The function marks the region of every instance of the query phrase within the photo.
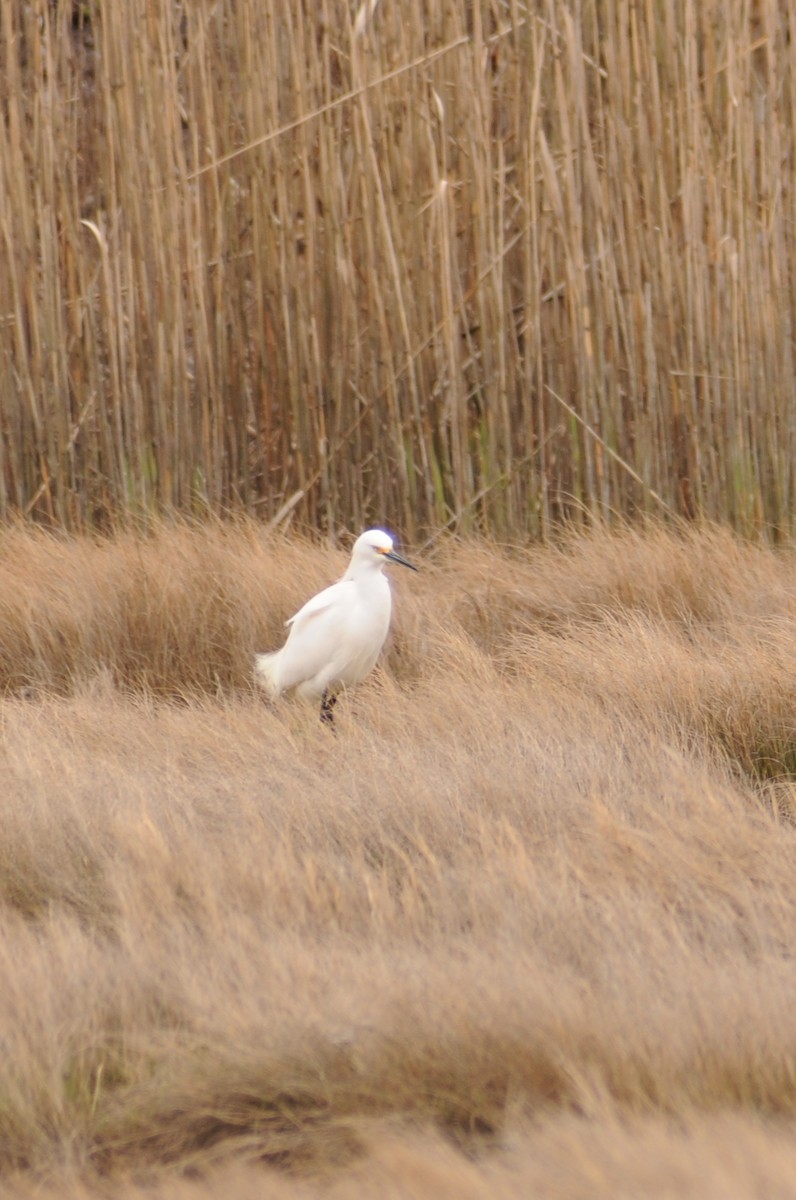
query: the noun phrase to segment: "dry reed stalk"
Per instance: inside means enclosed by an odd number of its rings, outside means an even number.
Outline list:
[[[794,156],[793,29],[786,5],[680,1],[665,8],[612,0],[574,7],[549,1],[535,9],[380,4],[358,16],[334,0],[310,12],[279,3],[224,2],[207,11],[136,3],[124,10],[60,0],[4,8],[0,124],[0,417],[3,433],[0,508],[78,527],[173,509],[200,514],[241,508],[272,518],[294,496],[293,516],[330,532],[388,518],[408,532],[441,525],[543,535],[560,519],[653,510],[653,492],[680,515],[724,518],[745,532],[775,535],[793,530],[796,436],[792,331],[795,192],[788,164]]]

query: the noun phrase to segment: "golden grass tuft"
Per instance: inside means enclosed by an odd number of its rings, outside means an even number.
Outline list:
[[[285,615],[343,568],[345,554],[314,543],[285,540],[243,522],[228,526],[164,526],[154,533],[92,542],[15,529],[0,536],[3,676],[0,853],[0,1033],[5,1065],[0,1091],[0,1166],[6,1194],[174,1198],[267,1193],[287,1197],[502,1195],[739,1197],[787,1190],[796,1117],[792,951],[796,925],[792,658],[796,572],[791,552],[753,548],[720,531],[594,533],[546,550],[504,550],[481,543],[440,545],[417,577],[396,579],[396,633],[382,669],[341,705],[336,738],[303,705],[266,706],[249,685],[251,652],[275,644]]]

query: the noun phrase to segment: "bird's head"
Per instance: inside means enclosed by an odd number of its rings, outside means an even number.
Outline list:
[[[352,555],[352,563],[359,562],[382,565],[387,560],[398,563],[413,570],[418,571],[416,567],[395,550],[393,540],[385,531],[378,529],[370,529],[360,535],[355,544]]]

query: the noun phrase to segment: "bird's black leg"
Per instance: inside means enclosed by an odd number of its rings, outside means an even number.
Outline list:
[[[323,723],[333,727],[334,723],[334,719],[333,710],[337,700],[336,694],[330,693],[328,690],[323,693],[320,712],[320,718]]]

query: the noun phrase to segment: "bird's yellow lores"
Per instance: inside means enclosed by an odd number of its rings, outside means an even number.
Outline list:
[[[286,623],[290,631],[282,650],[256,655],[255,672],[257,681],[273,699],[294,689],[301,698],[321,700],[321,720],[332,723],[336,695],[342,689],[360,683],[373,669],[388,633],[392,606],[391,588],[383,572],[385,561],[397,562],[413,570],[418,569],[396,552],[390,536],[379,528],[362,533],[354,545],[348,569],[341,580],[314,596]]]

